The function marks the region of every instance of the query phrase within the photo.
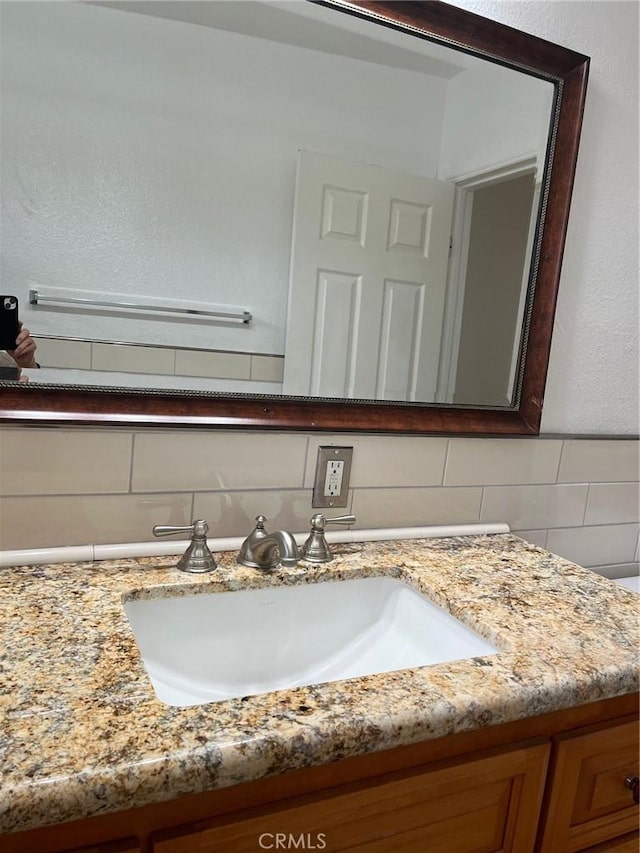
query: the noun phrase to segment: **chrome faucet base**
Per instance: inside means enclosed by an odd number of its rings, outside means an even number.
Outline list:
[[[325,535],[325,528],[327,524],[352,524],[356,522],[355,516],[349,515],[331,518],[327,518],[324,514],[319,513],[313,515],[311,519],[311,531],[309,536],[302,546],[300,552],[303,559],[308,562],[318,564],[327,563],[333,561],[333,556],[328,545]]]
[[[208,546],[207,539],[208,526],[205,520],[200,519],[187,526],[156,525],[153,529],[154,536],[160,536],[191,532],[192,536],[191,542],[177,564],[177,568],[182,572],[199,574],[210,572],[217,568],[215,559]]]
[[[302,547],[301,552],[304,560],[313,563],[326,563],[332,561],[333,557],[327,543],[324,532],[312,531]]]
[[[241,560],[238,556],[235,561],[241,565],[251,568],[255,568],[264,571],[268,571],[274,569],[279,565],[279,561],[277,558],[270,563],[267,563],[251,561],[245,558]]]
[[[214,558],[207,546],[200,543],[194,542],[187,550],[177,563],[177,567],[180,571],[188,573],[207,573],[213,571],[217,566]]]

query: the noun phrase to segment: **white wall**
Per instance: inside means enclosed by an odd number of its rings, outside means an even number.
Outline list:
[[[468,58],[469,67],[448,81],[438,177],[444,180],[463,178],[472,173],[485,171],[536,156],[540,171],[537,179],[542,180],[541,168],[545,161],[554,90],[551,83],[480,59]]]
[[[2,2],[2,74],[3,286],[25,301],[29,279],[42,286],[153,298],[160,297],[248,308],[256,318],[250,329],[120,318],[116,339],[281,354],[284,344],[296,155],[300,148],[432,176],[436,176],[445,92],[445,80],[204,27],[81,4]],[[96,338],[113,339],[113,319],[39,311],[30,315],[27,305],[22,315],[36,333],[82,337],[90,325]]]
[[[595,434],[637,434],[639,430],[638,181],[638,2],[601,2],[589,0],[534,2],[507,0],[452,0],[456,5],[591,56],[590,78],[554,332],[542,426],[544,433]]]

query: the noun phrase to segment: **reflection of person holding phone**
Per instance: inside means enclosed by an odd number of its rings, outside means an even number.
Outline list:
[[[39,366],[35,359],[35,354],[37,345],[31,336],[29,330],[25,328],[22,322],[19,322],[15,348],[4,351],[0,351],[0,373],[3,368],[14,368],[15,374],[10,377],[4,377],[0,375],[0,378],[13,378],[22,381],[29,381],[25,378],[21,377],[22,368],[38,368]]]
[[[19,379],[22,368],[39,368],[34,355],[38,346],[31,337],[30,332],[18,318],[18,298],[14,295],[6,294],[0,296],[0,368],[3,375],[2,378]],[[14,374],[8,376],[4,374]]]
[[[24,368],[37,368],[39,366],[35,358],[35,353],[37,348],[37,344],[31,336],[29,331],[20,320],[18,324],[19,331],[16,340],[16,345],[14,350],[7,350],[8,353],[18,366]]]

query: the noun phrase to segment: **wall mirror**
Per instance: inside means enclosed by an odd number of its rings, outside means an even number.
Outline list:
[[[139,424],[493,434],[537,433],[539,426],[553,319],[586,86],[588,58],[440,2],[178,1],[76,3],[3,2],[1,6],[2,293],[18,296],[21,318],[37,340],[40,369],[23,371],[28,382],[0,382],[0,408],[7,421]]]

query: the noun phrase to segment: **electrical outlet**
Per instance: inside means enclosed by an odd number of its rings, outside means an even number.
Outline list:
[[[345,507],[348,503],[348,493],[353,447],[320,446],[318,450],[312,504],[313,508],[336,507]]]
[[[345,463],[341,460],[334,460],[330,459],[327,463],[323,497],[338,497],[342,490],[342,483]]]

